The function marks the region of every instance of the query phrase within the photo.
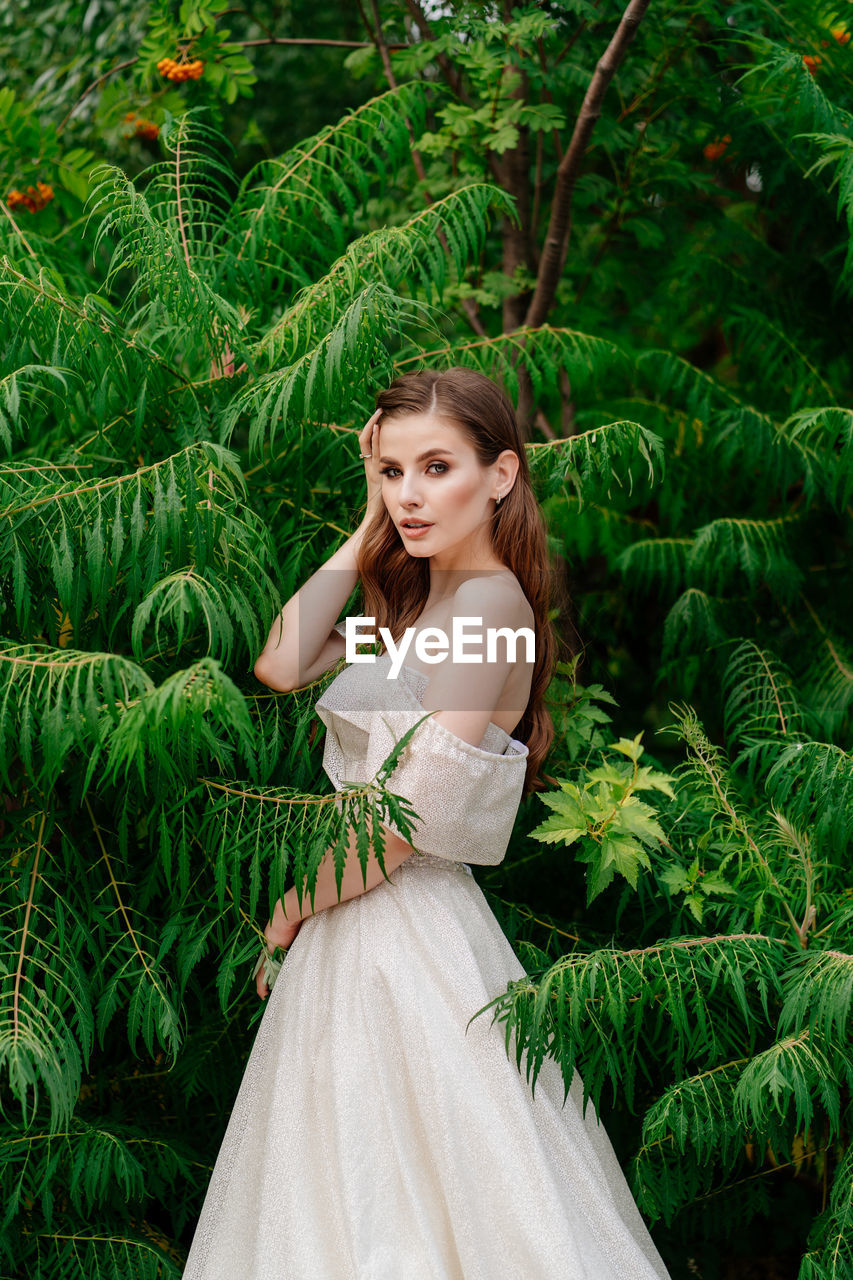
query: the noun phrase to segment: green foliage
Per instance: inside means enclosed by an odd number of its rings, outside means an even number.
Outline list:
[[[574,1067],[613,1127],[675,1279],[716,1276],[717,1258],[787,1224],[802,1253],[799,1280],[848,1280],[851,1236],[850,883],[852,648],[850,642],[851,363],[847,328],[851,275],[851,48],[831,31],[847,17],[805,4],[650,6],[608,92],[573,180],[570,238],[547,325],[525,325],[562,155],[619,10],[585,3],[520,7],[499,19],[459,0],[416,31],[402,2],[383,0],[379,12],[399,87],[387,89],[377,49],[360,49],[324,80],[316,51],[241,46],[274,32],[365,39],[354,10],[247,14],[160,2],[131,13],[52,0],[37,15],[26,0],[0,18],[4,58],[0,197],[42,179],[55,193],[42,210],[0,209],[3,364],[0,373],[0,775],[4,850],[1,1066],[8,1074],[0,1137],[6,1270],[43,1276],[178,1274],[212,1160],[246,1060],[254,963],[266,915],[290,879],[310,878],[330,846],[339,872],[350,832],[363,868],[373,825],[407,820],[384,775],[333,800],[321,779],[313,688],[283,697],[260,691],[249,670],[278,607],[345,536],[362,490],[356,436],[379,387],[403,369],[462,363],[496,376],[530,412],[529,462],[555,553],[568,561],[583,653],[560,666],[548,694],[556,729],[542,796],[528,799],[493,902],[529,973],[492,1002],[532,1080],[549,1054],[569,1085]],[[184,49],[207,66],[199,82],[165,82],[155,63]],[[15,50],[43,25],[54,35],[39,81]],[[127,137],[130,109],[159,125],[157,141]],[[256,74],[278,88],[246,107]],[[425,177],[411,170],[414,138]]]
[[[623,871],[655,919],[667,918],[662,902],[670,899],[669,937],[631,948],[580,943],[559,958],[531,952],[528,973],[478,1011],[505,1025],[506,1044],[534,1086],[547,1055],[559,1064],[567,1093],[576,1068],[597,1111],[608,1096],[642,1113],[642,1137],[632,1168],[633,1188],[643,1211],[673,1225],[697,1203],[760,1177],[760,1150],[771,1150],[775,1167],[836,1158],[833,1202],[815,1224],[811,1248],[803,1259],[803,1275],[845,1275],[839,1251],[850,1173],[845,1156],[853,1059],[849,1048],[853,987],[853,959],[843,947],[851,916],[845,862],[819,843],[820,816],[835,805],[823,790],[807,836],[777,809],[769,778],[798,719],[778,698],[773,718],[762,700],[762,676],[781,688],[780,673],[755,662],[756,648],[744,643],[729,663],[735,698],[732,739],[761,747],[748,757],[749,769],[735,769],[711,743],[691,709],[672,707],[689,754],[667,777],[639,764],[639,740],[618,739],[587,712],[594,692],[575,685],[564,717],[568,728],[576,717],[573,752],[559,790],[539,795],[552,813],[530,836],[555,847],[590,844],[631,808],[641,775],[660,793],[658,809],[640,803],[629,830],[638,833],[632,872]],[[598,896],[605,858],[594,853],[575,855],[587,868],[589,901]],[[699,937],[678,932],[679,922],[703,924],[714,931]],[[612,765],[613,750],[629,758],[633,767]],[[610,806],[595,803],[602,786],[609,788]],[[765,1211],[765,1199],[757,1197],[749,1212]],[[616,864],[603,877],[612,882]]]
[[[229,43],[230,29],[217,25],[217,12],[202,0],[182,0],[175,15],[175,5],[168,0],[153,0],[148,23],[148,34],[139,46],[137,75],[144,81],[155,82],[158,75],[157,64],[163,56],[179,52],[183,62],[199,59],[204,63],[204,81],[206,88],[232,105],[239,96],[249,96],[257,79],[251,63],[239,45]]]
[[[89,192],[88,174],[95,153],[87,148],[68,148],[59,134],[55,123],[43,118],[33,110],[31,105],[18,97],[11,87],[0,88],[0,117],[3,121],[3,138],[0,147],[0,191],[7,202],[9,189],[24,189],[42,180],[53,187],[53,201],[47,207],[48,234],[55,235],[61,224],[55,210],[60,209],[67,217],[74,217],[79,209],[79,202],[86,199]]]
[[[291,879],[313,894],[319,860],[332,848],[339,886],[350,832],[364,873],[371,842],[382,864],[382,822],[411,831],[412,814],[386,787],[395,752],[370,787],[319,797],[312,725],[298,702],[258,695],[246,674],[290,579],[303,572],[293,550],[311,526],[334,530],[334,495],[350,465],[325,423],[356,400],[365,413],[374,389],[422,350],[448,287],[482,248],[492,211],[510,212],[504,195],[492,186],[469,185],[395,227],[356,237],[330,262],[327,242],[316,244],[317,283],[302,283],[311,259],[298,239],[299,272],[283,275],[263,238],[277,234],[276,209],[299,210],[319,157],[342,175],[325,186],[326,215],[340,227],[349,195],[364,197],[363,179],[349,185],[365,147],[349,120],[295,153],[270,188],[263,171],[236,192],[212,128],[190,115],[164,126],[164,159],[135,181],[114,166],[97,171],[83,234],[102,276],[85,281],[29,254],[13,227],[5,232],[6,463],[0,473],[0,504],[7,532],[0,567],[5,635],[0,648],[3,784],[11,800],[7,825],[13,872],[3,886],[12,942],[5,965],[7,1001],[37,967],[48,1002],[12,1033],[5,1064],[25,1118],[56,1133],[76,1116],[96,1034],[102,1046],[122,1022],[132,1055],[140,1040],[149,1059],[192,1057],[193,1027],[217,1018],[204,994],[214,987],[220,1018],[233,1018],[266,915]],[[121,1248],[88,1242],[106,1272],[136,1247],[102,1194],[101,1216]],[[406,89],[375,101],[392,155],[400,104],[414,111],[415,94]],[[50,1215],[16,1202],[29,1223],[21,1257],[51,1228]],[[231,307],[225,296],[247,264],[253,312]],[[64,944],[82,957],[58,986],[54,958]],[[551,335],[543,335],[540,377],[556,376]],[[62,1226],[80,1239],[73,1201],[62,1210]],[[105,1117],[128,1142],[130,1132],[116,1110]],[[534,368],[537,335],[530,334],[525,359]],[[585,467],[574,461],[574,483],[582,486]],[[296,484],[281,485],[296,458]]]
[[[629,951],[603,949],[566,956],[542,973],[519,979],[485,1009],[495,1007],[495,1017],[514,1032],[518,1065],[526,1055],[527,1076],[534,1084],[546,1052],[558,1059],[568,1091],[577,1057],[583,1060],[585,1090],[597,1106],[605,1083],[617,1088],[630,1107],[634,1105],[637,1077],[648,1070],[650,1041],[655,1044],[655,1054],[665,1054],[676,1076],[682,1076],[689,1061],[712,1062],[732,1049],[738,1035],[748,1034],[753,999],[758,1011],[765,1010],[775,986],[780,950],[771,938],[748,934],[706,939],[674,938],[654,947]]]
[[[35,786],[52,789],[72,753],[90,757],[89,780],[107,736],[153,687],[150,676],[135,663],[117,654],[58,649],[36,644],[16,644],[6,641],[0,649],[0,676],[2,683],[2,708],[0,712],[3,782],[13,792],[20,767]]]
[[[639,733],[633,741],[622,738],[612,745],[613,750],[627,757],[630,764],[608,761],[587,772],[583,788],[570,781],[561,782],[561,791],[543,793],[541,799],[555,812],[529,834],[532,838],[551,843],[558,841],[567,846],[580,842],[577,860],[587,864],[588,904],[610,884],[616,874],[622,875],[635,889],[640,867],[651,868],[647,847],[664,838],[653,808],[639,799],[635,791],[656,790],[672,796],[671,779],[665,774],[638,764],[645,748],[639,743]]]
[[[804,1256],[798,1280],[841,1280],[853,1270],[853,1158],[849,1147],[832,1186],[828,1209],[822,1217],[811,1248]]]

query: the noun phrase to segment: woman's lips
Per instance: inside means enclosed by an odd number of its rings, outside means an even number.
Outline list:
[[[418,538],[426,535],[433,526],[431,523],[427,523],[421,527],[415,528],[409,527],[405,525],[400,526],[402,532],[407,536],[411,538]]]

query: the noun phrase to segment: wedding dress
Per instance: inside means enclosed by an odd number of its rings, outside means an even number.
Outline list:
[[[212,1174],[184,1273],[187,1280],[669,1280],[591,1101],[584,1116],[582,1080],[576,1072],[567,1100],[558,1063],[546,1057],[533,1091],[504,1044],[505,1027],[487,1011],[467,1025],[473,1014],[525,973],[467,864],[498,864],[504,857],[524,783],[527,747],[492,722],[477,748],[429,717],[417,728],[386,785],[411,801],[418,814],[411,855],[375,888],[305,919],[271,989]],[[388,680],[387,654],[372,664],[349,664],[315,704],[326,730],[323,765],[333,785],[371,780],[397,740],[425,714],[420,700],[430,677],[410,667]]]

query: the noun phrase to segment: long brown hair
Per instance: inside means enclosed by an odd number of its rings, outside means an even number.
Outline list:
[[[528,464],[512,404],[502,390],[487,376],[466,368],[454,367],[441,371],[429,370],[402,375],[377,397],[377,406],[384,412],[380,424],[389,418],[432,412],[452,420],[467,435],[483,467],[493,464],[504,449],[514,450],[520,463],[515,483],[492,513],[490,531],[492,549],[501,562],[514,573],[533,611],[536,652],[530,697],[516,732],[529,749],[523,795],[542,787],[538,771],[554,739],[554,725],[543,696],[550,682],[557,653],[557,643],[550,613],[552,580],[544,522],[531,485]],[[429,559],[410,556],[386,508],[381,505],[365,533],[357,559],[367,615],[376,617],[376,627],[387,627],[396,643],[422,612],[430,591]]]

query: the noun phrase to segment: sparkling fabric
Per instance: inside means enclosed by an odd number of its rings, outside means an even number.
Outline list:
[[[504,1046],[504,1025],[473,1014],[525,973],[469,869],[455,854],[466,840],[477,862],[499,862],[506,848],[511,797],[520,795],[526,749],[492,724],[478,749],[448,733],[424,735],[399,771],[420,799],[436,796],[414,853],[374,889],[304,920],[267,1001],[215,1165],[188,1258],[185,1280],[669,1280],[591,1102],[582,1110],[582,1081],[576,1072],[567,1100],[557,1062],[546,1058],[533,1092]],[[383,722],[412,724],[414,683],[387,682],[398,691],[359,709],[358,687],[373,694],[369,666],[352,665],[328,687],[318,708],[327,727],[326,765],[332,782],[364,780],[366,770],[386,756]],[[388,786],[404,795],[395,770]]]
[[[496,865],[502,861],[512,832],[525,779],[528,747],[491,722],[479,746],[472,746],[431,717],[421,723],[403,751],[388,784],[390,790],[410,801],[420,817],[410,841],[417,851],[465,863]],[[399,739],[426,714],[420,701],[430,678],[413,668],[403,667],[395,680],[386,678],[392,660],[386,653],[374,663],[349,665],[316,702],[315,710],[327,728],[323,765],[336,790],[346,781],[363,783],[372,779]],[[388,828],[402,834],[394,822]]]

